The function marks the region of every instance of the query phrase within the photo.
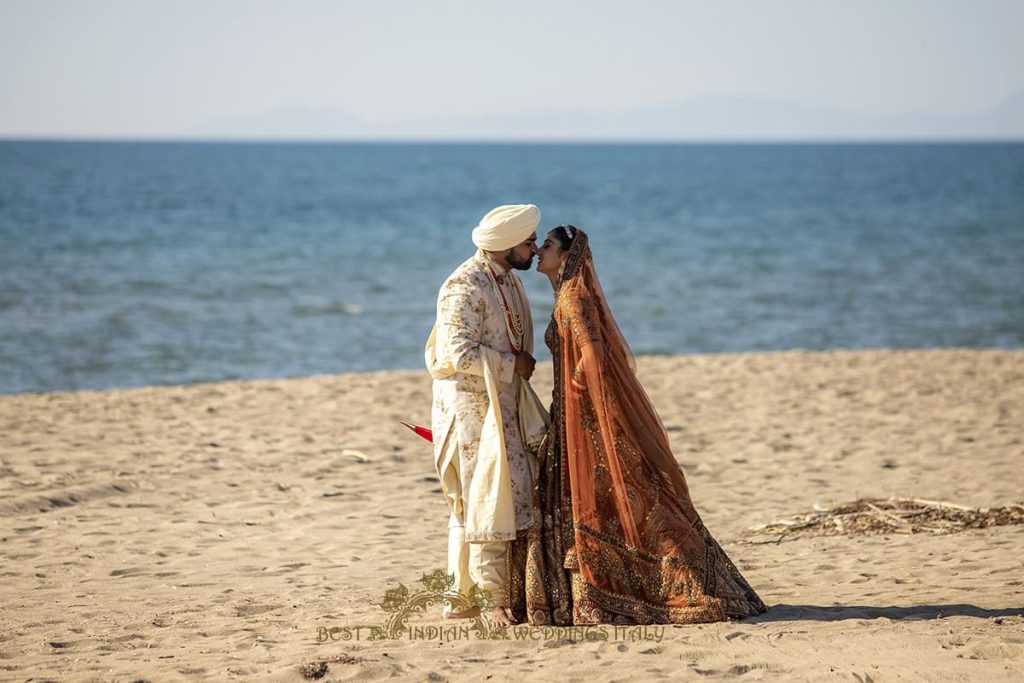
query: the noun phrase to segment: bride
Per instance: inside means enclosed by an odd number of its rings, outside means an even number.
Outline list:
[[[568,224],[551,230],[539,250],[538,271],[549,276],[557,300],[545,337],[555,362],[552,423],[542,448],[535,502],[541,513],[518,557],[526,570],[513,602],[518,617],[532,624],[576,625],[606,623],[704,623],[763,613],[766,607],[703,524],[691,500],[684,474],[673,456],[664,427],[634,373],[634,360],[611,314],[596,275],[586,233]]]

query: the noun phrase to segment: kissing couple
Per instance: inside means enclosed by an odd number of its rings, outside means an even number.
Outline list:
[[[433,380],[432,420],[435,466],[448,507],[448,588],[441,614],[449,620],[477,616],[483,603],[493,628],[524,622],[534,625],[657,624],[704,623],[760,614],[767,608],[704,525],[693,504],[683,472],[672,453],[664,426],[635,374],[634,359],[611,312],[595,270],[588,234],[573,225],[557,225],[537,246],[541,211],[532,204],[499,206],[485,215],[471,234],[477,251],[446,279],[438,293],[436,322],[426,345],[425,360]],[[546,411],[529,383],[534,371],[533,324],[527,297],[516,270],[529,270],[534,258],[554,289],[555,305],[544,337],[553,357],[554,387],[550,411]]]

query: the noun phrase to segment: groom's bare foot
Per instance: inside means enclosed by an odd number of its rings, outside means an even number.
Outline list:
[[[479,615],[479,607],[475,606],[462,611],[454,611],[449,607],[447,606],[442,608],[442,617],[445,619],[459,619],[472,618]]]
[[[503,607],[497,607],[489,614],[489,621],[492,628],[497,629],[503,628],[517,623],[516,621],[507,608]]]

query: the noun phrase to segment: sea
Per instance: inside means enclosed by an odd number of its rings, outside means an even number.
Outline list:
[[[535,203],[544,214],[538,236],[564,222],[589,232],[597,269],[614,315],[636,355],[879,348],[1024,347],[1024,143],[904,144],[601,144],[96,142],[0,140],[0,394],[96,389],[398,369],[423,369],[423,346],[433,322],[438,286],[472,252],[471,230],[490,208],[505,203]],[[550,357],[541,340],[554,299],[546,276],[521,272],[534,309],[539,360]]]

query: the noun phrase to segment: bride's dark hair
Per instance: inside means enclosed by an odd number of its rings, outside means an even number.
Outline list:
[[[556,226],[552,231],[560,246],[562,251],[566,251],[570,250],[574,239],[579,230],[575,226],[568,224]]]

